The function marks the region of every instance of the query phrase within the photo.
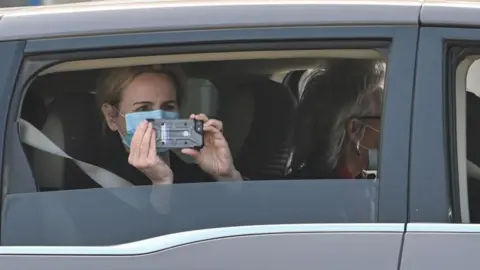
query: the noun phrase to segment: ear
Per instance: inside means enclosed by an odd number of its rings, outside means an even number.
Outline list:
[[[346,129],[348,137],[350,140],[355,142],[359,140],[361,129],[361,123],[355,119],[350,119],[347,121],[346,128]]]
[[[119,128],[116,122],[117,116],[118,118],[118,113],[112,105],[105,103],[104,103],[101,108],[104,118],[107,124],[112,131],[117,131]]]

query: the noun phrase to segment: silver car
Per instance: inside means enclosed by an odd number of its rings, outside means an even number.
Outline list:
[[[476,147],[476,102],[480,87],[474,63],[480,58],[480,3],[473,1],[311,1],[305,0],[259,1],[130,1],[126,0],[0,10],[0,148],[1,196],[0,269],[170,269],[230,269],[351,269],[408,270],[475,269],[478,265],[476,254],[480,247],[480,226],[477,220],[476,184],[480,181]],[[386,59],[385,102],[383,109],[379,165],[376,179],[277,180],[288,170],[289,152],[278,142],[278,151],[249,156],[252,160],[242,160],[242,151],[249,151],[243,142],[264,141],[253,148],[257,151],[272,151],[270,147],[260,147],[278,141],[260,137],[275,129],[275,139],[287,135],[281,127],[273,127],[276,118],[258,118],[257,113],[276,104],[278,94],[273,91],[265,103],[243,103],[243,97],[230,98],[228,109],[245,110],[258,105],[249,120],[236,113],[229,130],[224,130],[240,162],[246,162],[269,157],[268,163],[255,162],[256,170],[272,172],[277,176],[261,181],[226,182],[173,185],[169,187],[125,186],[90,159],[95,157],[89,124],[97,117],[94,100],[94,79],[98,70],[118,66],[152,64],[178,64],[186,75],[191,109],[205,111],[216,117],[218,107],[211,104],[229,90],[234,77],[263,75],[291,92],[293,108],[301,99],[303,89],[297,89],[300,76],[332,58],[367,58]],[[100,183],[105,188],[84,188],[79,184],[86,179]],[[280,114],[288,108],[276,108]]]

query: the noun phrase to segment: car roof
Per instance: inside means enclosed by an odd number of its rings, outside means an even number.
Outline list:
[[[478,14],[480,1],[428,0],[280,0],[147,0],[133,1],[129,0],[119,0],[117,1],[100,1],[71,4],[8,8],[0,9],[0,41],[96,35],[130,33],[150,31],[165,31],[211,29],[226,29],[252,27],[272,27],[370,25],[416,25],[420,22],[425,25],[462,26],[480,25]]]
[[[480,9],[480,1],[476,0],[464,0],[460,1],[456,0],[427,0],[422,7],[420,18],[422,25],[435,26],[458,27],[480,27],[480,16],[478,16]]]
[[[328,1],[310,0],[244,0],[240,1],[198,0],[148,0],[134,1],[123,0],[121,1],[106,1],[59,5],[0,9],[0,41],[13,40],[81,36],[103,34],[132,33],[140,31],[161,31],[242,28],[255,26],[259,27],[283,27],[337,25],[417,25],[421,1],[411,0],[398,1],[386,0],[332,0]]]

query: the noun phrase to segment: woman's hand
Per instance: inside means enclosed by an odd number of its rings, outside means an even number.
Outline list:
[[[131,142],[130,151],[128,162],[142,172],[151,180],[153,184],[173,184],[173,173],[169,166],[157,155],[155,130],[154,130],[151,122],[143,121],[137,128],[134,134]]]
[[[203,114],[195,115],[191,114],[190,119],[200,120],[204,122],[203,131],[204,129],[204,147],[199,151],[195,149],[182,149],[182,153],[192,156],[196,161],[200,168],[212,176],[217,180],[242,180],[242,176],[240,174],[235,168],[233,164],[233,160],[227,142],[222,133],[223,129],[223,124],[220,120],[211,119],[209,120],[207,116]]]

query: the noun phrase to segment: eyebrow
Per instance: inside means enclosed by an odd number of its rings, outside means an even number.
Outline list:
[[[139,102],[134,102],[133,105],[136,105],[143,104],[141,105],[146,104],[152,104],[152,102],[148,101],[137,101]]]
[[[134,102],[133,105],[146,105],[148,104],[149,105],[154,103],[150,101],[137,101],[139,102]],[[169,100],[164,102],[163,101],[162,106],[163,104],[176,103],[176,101],[174,100]]]

